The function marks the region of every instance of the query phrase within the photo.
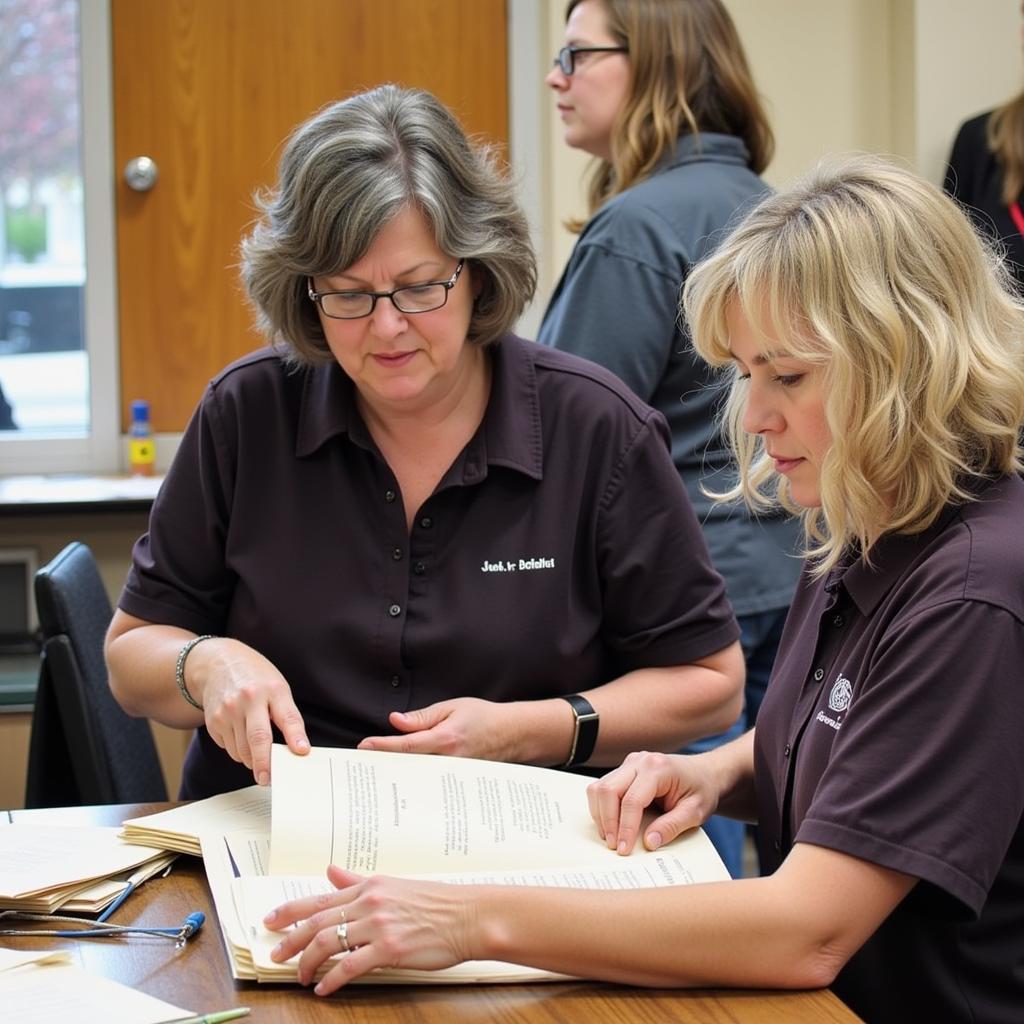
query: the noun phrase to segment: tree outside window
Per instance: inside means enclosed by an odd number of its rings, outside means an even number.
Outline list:
[[[0,0],[0,193],[0,382],[8,402],[0,401],[0,428],[79,433],[88,427],[87,366],[82,327],[82,291],[85,279],[82,201],[79,0]],[[15,407],[4,423],[5,403]]]

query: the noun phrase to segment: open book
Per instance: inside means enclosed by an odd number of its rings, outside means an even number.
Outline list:
[[[585,792],[589,779],[557,770],[460,758],[320,748],[301,758],[279,745],[273,749],[270,835],[258,827],[241,832],[200,835],[205,865],[234,976],[276,982],[295,980],[295,963],[275,964],[268,955],[281,937],[263,928],[262,917],[287,899],[331,889],[324,873],[332,862],[363,874],[393,874],[453,882],[612,889],[643,888],[728,879],[728,873],[704,832],[697,828],[654,852],[639,850],[626,859],[604,846],[589,815]],[[553,980],[562,976],[506,963],[473,962],[435,972],[387,969],[361,979],[365,982],[425,984]]]

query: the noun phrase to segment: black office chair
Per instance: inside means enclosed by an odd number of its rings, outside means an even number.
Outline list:
[[[37,807],[166,801],[167,792],[148,720],[129,717],[115,701],[109,690],[103,651],[104,638],[113,613],[92,552],[86,545],[73,541],[35,575],[35,594],[43,641],[41,671],[31,731],[26,807]]]

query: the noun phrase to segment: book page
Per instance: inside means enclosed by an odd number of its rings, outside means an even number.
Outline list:
[[[233,977],[251,980],[256,977],[249,954],[247,933],[236,906],[232,885],[235,878],[265,875],[269,854],[269,836],[266,832],[245,831],[221,835],[205,832],[200,838],[204,866]]]
[[[271,875],[322,875],[331,862],[361,873],[415,874],[613,863],[621,859],[600,840],[589,813],[585,791],[590,779],[557,770],[463,758],[315,747],[307,756],[298,756],[275,744],[272,755]],[[650,856],[647,851],[637,850],[635,858]]]
[[[3,1007],[4,1019],[22,1024],[51,1024],[55,1021],[102,1021],[106,1024],[167,1024],[192,1017],[191,1012],[100,976],[92,975],[71,964],[33,964],[0,972],[0,1003]]]
[[[234,881],[236,904],[245,923],[252,964],[257,979],[264,982],[287,982],[296,980],[298,956],[282,964],[276,963],[270,958],[271,950],[281,941],[281,935],[263,928],[262,919],[269,910],[287,900],[320,893],[332,888],[325,878],[306,876],[266,876],[239,878]],[[567,976],[499,961],[471,961],[436,971],[424,971],[393,968],[379,970],[356,979],[354,983],[468,984],[494,982],[527,982],[567,980]],[[316,973],[321,978],[338,960],[339,954],[328,959]]]
[[[615,858],[615,863],[605,866],[581,866],[560,868],[429,874],[417,877],[461,885],[488,884],[610,890],[644,889],[719,880],[723,877],[717,857],[691,862],[685,850],[669,848],[645,858]],[[248,876],[234,879],[235,904],[242,919],[256,977],[262,981],[295,981],[297,956],[282,965],[271,960],[270,954],[282,936],[265,928],[262,923],[265,914],[285,901],[329,891],[333,888],[324,876]],[[476,960],[439,971],[420,971],[408,969],[381,969],[361,982],[436,984],[565,980],[563,975],[510,963]],[[326,973],[341,954],[331,958],[319,973]]]
[[[0,831],[0,899],[9,900],[30,897],[77,883],[123,873],[159,855],[152,848],[126,843],[120,838],[116,827],[90,827],[17,824]]]

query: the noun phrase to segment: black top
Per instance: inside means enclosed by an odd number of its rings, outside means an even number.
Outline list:
[[[991,111],[966,121],[960,128],[954,142],[944,180],[944,189],[966,206],[973,221],[985,236],[1000,243],[1005,247],[1009,268],[1020,284],[1024,285],[1024,240],[1002,198],[1003,174],[1001,166],[988,146],[986,133]]]
[[[851,1008],[871,1022],[1020,1022],[1024,1013],[1024,744],[1024,555],[1020,525],[1024,518],[1024,481],[1014,476],[980,486],[977,501],[949,509],[921,536],[889,535],[872,550],[873,571],[857,561],[798,588],[756,730],[755,756],[762,868],[773,872],[796,841],[832,848],[921,880],[842,971],[833,989]]]
[[[237,361],[210,382],[152,510],[149,533],[138,542],[120,608],[143,619],[240,639],[268,657],[288,679],[313,744],[351,747],[368,735],[391,734],[387,714],[466,694],[498,701],[547,698],[584,691],[636,668],[688,663],[727,647],[739,632],[670,456],[666,422],[605,370],[575,357],[509,336],[492,349],[492,390],[483,423],[417,514],[410,534],[396,481],[357,411],[352,382],[336,364],[288,372],[278,357],[266,349]],[[197,797],[250,784],[251,777],[200,730],[187,755],[182,794]]]

